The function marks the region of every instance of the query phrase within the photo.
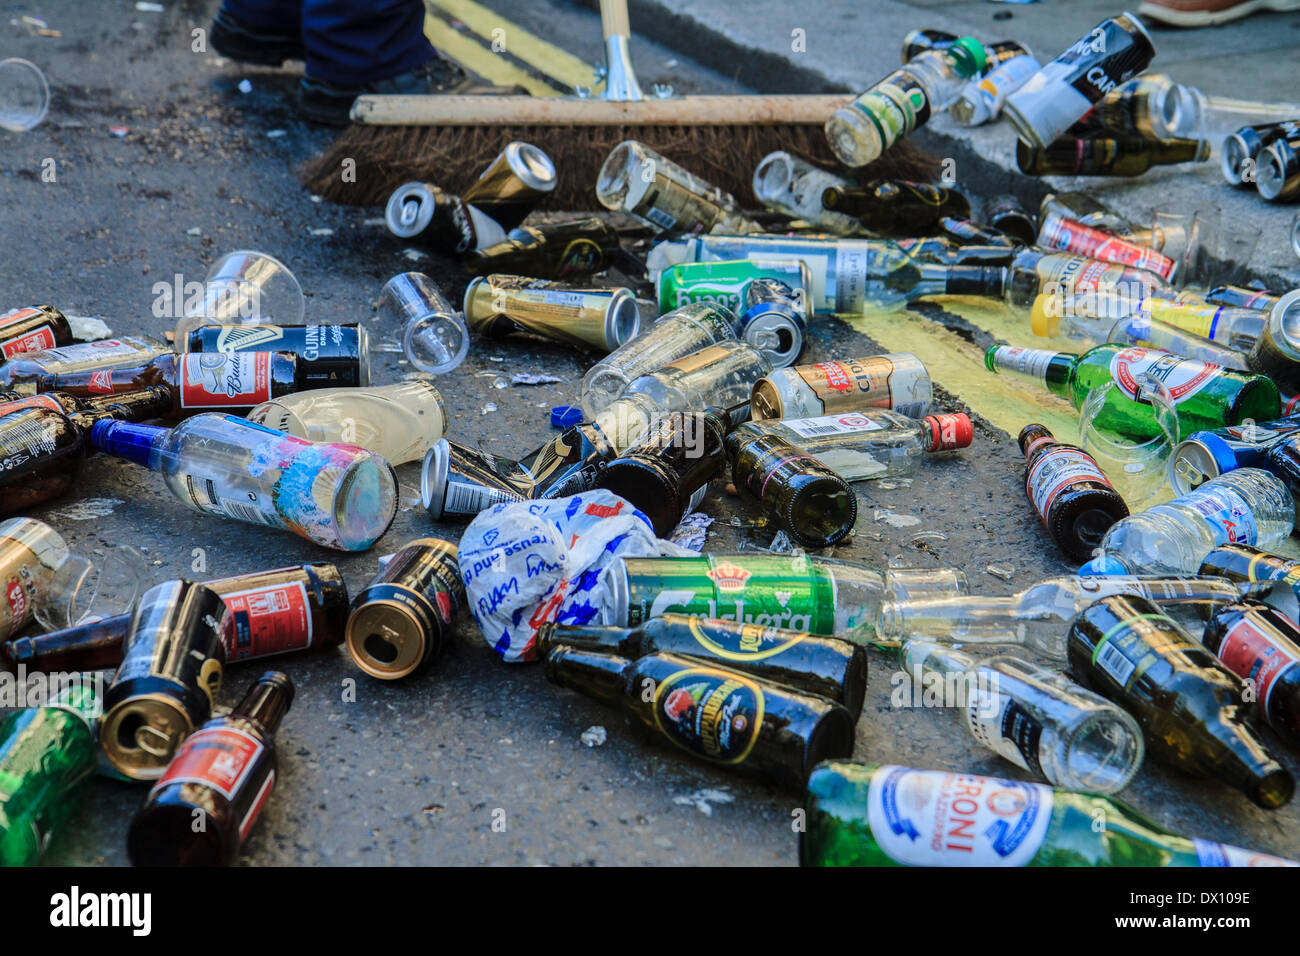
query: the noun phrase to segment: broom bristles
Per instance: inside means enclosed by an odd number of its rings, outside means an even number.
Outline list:
[[[636,139],[731,194],[745,207],[758,207],[751,185],[754,168],[768,154],[780,149],[829,169],[842,169],[830,151],[822,125],[634,127],[565,127],[543,126],[482,127],[369,126],[354,124],[342,133],[325,153],[303,164],[299,172],[306,188],[332,202],[353,205],[383,205],[395,189],[408,181],[426,181],[457,194],[464,192],[508,142],[521,140],[537,146],[553,158],[557,171],[557,188],[538,208],[579,210],[596,208],[595,185],[600,167],[614,146],[627,139]],[[939,171],[939,161],[905,140],[854,177],[860,179],[887,178],[932,181]]]

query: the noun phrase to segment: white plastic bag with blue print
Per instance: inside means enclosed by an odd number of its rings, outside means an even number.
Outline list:
[[[601,605],[600,576],[615,557],[694,554],[655,536],[649,518],[622,498],[602,488],[560,499],[501,503],[478,515],[468,526],[460,542],[458,559],[470,607],[484,638],[506,662],[535,661],[537,627],[546,622],[578,625],[607,623],[608,609]]]

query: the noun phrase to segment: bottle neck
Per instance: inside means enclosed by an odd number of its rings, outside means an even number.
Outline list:
[[[1205,722],[1205,729],[1221,746],[1218,760],[1214,762],[1213,771],[1248,795],[1257,805],[1274,810],[1289,800],[1294,790],[1294,780],[1273,756],[1258,735],[1246,723],[1212,719]]]
[[[610,706],[618,706],[625,695],[626,673],[632,662],[622,657],[568,647],[557,647],[547,656],[545,665],[547,678],[557,685],[574,690]]]
[[[608,626],[580,626],[564,625],[548,622],[539,626],[537,634],[537,653],[540,658],[546,659],[554,649],[565,645],[585,651],[598,651],[602,653],[631,657],[636,655],[629,653],[630,637],[637,629]]]
[[[986,353],[986,368],[996,372],[1011,372],[1039,381],[1050,391],[1063,397],[1069,397],[1069,383],[1074,368],[1078,362],[1079,357],[1071,353],[1003,346],[995,346]]]
[[[123,422],[109,419],[96,422],[90,429],[89,440],[92,447],[107,454],[142,465],[154,470],[163,444],[171,433],[171,428]]]
[[[148,388],[118,394],[98,396],[84,400],[84,408],[69,415],[73,422],[84,430],[90,429],[97,422],[105,420],[116,420],[136,423],[166,415],[173,408],[173,397],[165,387],[153,386]]]
[[[232,712],[232,716],[244,717],[260,724],[269,736],[275,734],[285,714],[291,706],[294,696],[294,685],[286,674],[276,671],[268,671],[262,675]]]

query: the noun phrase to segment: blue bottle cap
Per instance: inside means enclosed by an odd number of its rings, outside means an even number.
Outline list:
[[[584,417],[581,408],[565,405],[553,407],[551,411],[550,420],[552,426],[562,429],[574,426],[582,423]]]
[[[1078,571],[1079,576],[1102,576],[1129,575],[1133,573],[1120,559],[1106,554],[1093,559],[1081,566]]]

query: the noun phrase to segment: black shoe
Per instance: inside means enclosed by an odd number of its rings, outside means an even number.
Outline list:
[[[349,123],[351,107],[356,97],[365,94],[396,95],[410,95],[447,93],[459,90],[470,83],[470,76],[457,63],[436,56],[415,69],[391,78],[353,87],[342,87],[305,75],[300,84],[299,107],[304,117],[328,125],[345,126]]]
[[[211,46],[221,55],[241,63],[278,67],[287,59],[305,60],[306,52],[300,36],[278,35],[260,33],[253,27],[232,15],[223,8],[215,15],[210,32]]]

